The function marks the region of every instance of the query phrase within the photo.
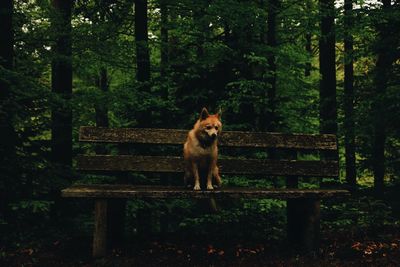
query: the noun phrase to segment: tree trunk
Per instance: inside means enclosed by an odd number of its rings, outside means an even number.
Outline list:
[[[148,92],[150,91],[150,87],[149,83],[151,74],[150,71],[150,59],[148,41],[148,18],[147,14],[148,10],[148,4],[147,0],[135,0],[135,32],[136,54],[137,71],[136,76],[137,81],[143,83],[141,89]],[[143,221],[147,222],[151,221],[151,213],[147,208],[138,210],[137,215],[137,228],[138,236],[145,236],[150,234],[151,230],[146,223],[143,227]],[[144,128],[152,126],[151,121],[151,110],[146,110],[137,116],[138,127],[142,127]],[[118,202],[120,203],[116,203],[115,207],[122,211],[125,211],[126,203],[125,199]],[[126,154],[127,146],[122,146],[119,150],[119,154]],[[126,177],[120,176],[118,181],[126,180]],[[123,223],[123,219],[121,216],[121,223]],[[119,226],[123,228],[123,225]]]
[[[0,118],[0,130],[2,137],[0,149],[2,161],[7,159],[3,156],[15,154],[15,133],[12,121],[12,112],[10,104],[10,89],[9,84],[2,76],[0,79]],[[1,36],[0,47],[0,66],[8,70],[13,70],[13,53],[14,37],[12,25],[13,9],[13,0],[2,0],[0,3],[0,32]],[[9,165],[0,165],[4,167]]]
[[[312,53],[312,38],[311,33],[306,33],[305,40],[306,38],[306,41],[305,48],[311,59]],[[304,73],[306,77],[309,77],[311,75],[311,71],[312,67],[311,62],[307,62],[305,68],[305,73]]]
[[[113,199],[108,201],[108,204],[106,208],[106,233],[104,233],[108,238],[107,242],[110,247],[115,246],[122,245],[124,233],[126,201],[122,199]],[[107,106],[104,106],[105,101],[100,101],[100,103],[96,103],[95,107],[96,117],[96,127],[109,127],[108,110]],[[105,95],[109,90],[109,81],[107,69],[105,67],[101,67],[98,76],[96,80],[96,86],[100,89],[102,96],[102,100],[104,99]],[[99,144],[101,145],[95,147],[96,154],[108,154],[108,151],[104,144]],[[125,177],[118,177],[118,182],[126,183]],[[106,242],[104,240],[104,245]]]
[[[194,26],[196,30],[195,37],[196,54],[196,58],[197,64],[196,69],[198,77],[194,79],[193,84],[194,88],[191,88],[197,91],[206,96],[206,100],[193,99],[185,109],[186,110],[193,109],[193,106],[200,110],[200,106],[206,106],[209,110],[211,107],[211,101],[213,101],[207,93],[209,74],[209,70],[204,67],[205,46],[206,38],[209,33],[209,26],[204,17],[205,17],[208,0],[201,0],[194,2],[192,14],[193,18]],[[207,207],[207,204],[204,204],[204,207]]]
[[[276,84],[277,78],[276,69],[277,71],[275,51],[274,50],[277,46],[276,30],[277,26],[276,22],[277,16],[277,9],[279,4],[279,0],[270,0],[268,8],[267,29],[267,43],[273,50],[268,57],[268,61],[269,73],[267,80],[269,86],[268,91],[268,100],[267,104],[268,114],[267,118],[268,120],[267,127],[266,127],[268,131],[275,131],[276,125],[277,124],[275,115],[276,109]]]
[[[2,0],[0,3],[0,29],[2,37],[2,41],[0,43],[0,65],[5,68],[12,69],[13,63],[13,49],[14,37],[12,25],[13,9],[13,0]]]
[[[344,124],[345,151],[346,171],[346,180],[349,186],[354,187],[356,186],[356,177],[355,144],[355,134],[354,111],[354,81],[353,58],[353,38],[351,32],[353,25],[352,9],[353,1],[351,0],[345,0],[344,5],[344,51],[345,55],[344,64]]]
[[[337,134],[337,115],[336,92],[336,76],[335,53],[335,43],[334,20],[334,0],[319,0],[321,19],[321,36],[319,42],[319,47],[320,53],[319,57],[320,67],[320,73],[321,77],[320,82],[320,133],[326,133]]]
[[[137,70],[136,77],[139,82],[148,82],[150,79],[150,61],[148,43],[148,28],[147,5],[147,0],[135,0],[135,34],[136,48],[137,66]]]
[[[160,28],[161,40],[160,55],[161,53],[160,64],[160,74],[162,79],[166,79],[168,75],[169,55],[169,42],[168,28],[169,21],[168,19],[169,15],[168,4],[168,0],[159,0],[160,2],[161,23]],[[162,206],[162,213],[160,216],[160,232],[162,238],[166,238],[168,234],[171,216],[167,205]],[[166,186],[170,184],[170,175],[166,175],[165,179],[161,179],[161,184]],[[162,97],[167,100],[168,97],[168,90],[166,87],[162,92]],[[163,121],[168,122],[169,116],[168,112],[163,113]]]
[[[101,127],[108,127],[109,125],[108,114],[108,110],[107,106],[102,105],[105,103],[101,103],[96,105],[95,109],[96,115],[96,126]],[[109,85],[108,74],[107,70],[105,67],[101,67],[99,73],[96,84],[97,86],[100,90],[103,95],[107,93],[109,89]]]
[[[136,77],[137,81],[141,83],[140,90],[146,92],[150,92],[150,60],[148,42],[148,31],[147,0],[135,0],[135,32],[136,54],[136,65],[137,63]],[[145,105],[145,109],[138,113],[136,118],[139,127],[151,127],[151,112],[150,107],[146,106]]]
[[[307,26],[308,29],[305,35],[305,49],[310,59],[311,60],[312,54],[312,40],[311,27],[310,22],[307,22],[308,25]],[[305,66],[305,76],[308,77],[311,75],[311,71],[312,67],[311,61],[310,61],[308,61]],[[305,2],[307,12],[312,12],[312,4],[311,0],[307,0],[306,3]]]
[[[168,61],[169,61],[168,44],[169,39],[168,34],[168,9],[167,0],[160,0],[161,25],[161,52],[160,71],[161,77],[165,77],[167,73]]]
[[[374,81],[375,89],[375,93],[374,102],[372,106],[373,122],[373,131],[374,129],[372,155],[373,162],[374,184],[375,194],[382,197],[384,189],[385,159],[384,153],[385,147],[386,135],[385,104],[383,100],[386,90],[392,61],[392,57],[390,54],[387,40],[390,36],[389,28],[390,26],[388,22],[383,22],[378,28],[379,39],[378,56],[375,69]],[[383,10],[387,12],[391,7],[391,0],[383,0]]]
[[[277,13],[279,2],[279,0],[268,0],[267,23],[267,27],[266,38],[267,44],[272,50],[269,54],[267,58],[268,66],[268,73],[266,81],[268,85],[266,107],[263,109],[268,111],[266,113],[266,119],[262,113],[261,116],[261,128],[260,130],[264,131],[266,130],[271,132],[276,131],[276,125],[278,124],[275,112],[276,112],[276,99],[277,73],[276,75],[277,68],[276,61],[275,50],[277,46]],[[276,149],[268,149],[267,151],[269,159],[276,159]],[[277,187],[278,181],[278,177],[273,177],[273,181],[274,187]]]
[[[54,17],[52,21],[52,25],[55,36],[55,43],[52,48],[53,52],[52,69],[52,92],[62,101],[52,106],[52,160],[54,164],[59,165],[69,168],[72,164],[72,113],[70,105],[70,101],[72,94],[72,77],[71,46],[71,11],[73,1],[56,0],[52,0],[52,4],[55,12]]]
[[[15,184],[17,166],[15,166],[16,160],[16,135],[13,123],[13,106],[11,100],[11,94],[9,84],[1,75],[0,80],[0,132],[1,136],[0,145],[0,174],[3,178],[0,188],[0,214],[5,215],[9,201],[10,193],[13,193],[12,184]],[[13,10],[13,0],[2,0],[0,3],[0,33],[1,37],[0,46],[0,66],[8,70],[13,70],[13,51],[14,37],[12,24]]]
[[[96,85],[99,89],[101,92],[101,99],[100,103],[96,103],[95,106],[95,110],[96,126],[99,127],[109,127],[108,111],[108,107],[105,104],[106,102],[104,98],[109,89],[109,85],[107,69],[105,67],[101,67],[98,75],[96,78]],[[107,153],[107,149],[105,148],[104,144],[101,144],[95,147],[96,154],[105,154]]]

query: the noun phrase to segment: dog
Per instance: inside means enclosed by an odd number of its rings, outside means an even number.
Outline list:
[[[194,186],[192,190],[202,190],[206,181],[206,190],[214,190],[213,181],[213,177],[216,186],[221,187],[222,182],[217,164],[218,152],[217,140],[222,130],[221,115],[221,110],[216,114],[210,115],[206,108],[203,108],[197,121],[192,130],[189,131],[183,150],[185,165],[184,184],[189,187]]]

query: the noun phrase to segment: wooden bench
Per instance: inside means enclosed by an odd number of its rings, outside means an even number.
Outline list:
[[[114,174],[118,172],[130,172],[172,174],[181,182],[182,186],[143,186],[127,184],[74,185],[61,191],[63,197],[84,198],[90,198],[95,199],[95,220],[93,250],[93,257],[105,256],[107,245],[107,206],[110,200],[117,199],[131,199],[135,198],[146,199],[187,198],[271,198],[287,200],[287,224],[288,238],[305,249],[312,250],[318,247],[319,238],[320,200],[326,198],[345,196],[349,194],[348,190],[334,189],[297,189],[298,177],[324,177],[337,178],[339,171],[338,161],[334,160],[321,160],[323,154],[337,155],[337,141],[335,135],[285,134],[279,133],[224,131],[219,138],[220,156],[218,163],[224,180],[229,179],[228,175],[239,175],[255,177],[263,179],[274,177],[286,177],[286,188],[231,188],[224,186],[219,189],[211,191],[194,191],[183,187],[183,171],[184,163],[182,157],[173,156],[129,155],[78,155],[77,160],[77,169],[82,171],[109,172]],[[126,144],[155,144],[159,146],[170,145],[180,145],[175,150],[181,151],[182,145],[186,139],[188,130],[123,128],[119,129],[90,127],[80,127],[79,139],[81,142]],[[265,151],[273,149],[274,159],[262,159],[238,157],[223,157],[224,149],[231,150],[250,150]],[[313,154],[315,160],[296,160],[297,153],[287,151],[299,151]],[[286,159],[277,160],[278,156],[287,156]]]

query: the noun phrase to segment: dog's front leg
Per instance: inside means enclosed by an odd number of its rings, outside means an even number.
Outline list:
[[[215,166],[215,162],[211,162],[211,163],[208,170],[207,177],[207,190],[212,190],[214,189],[212,183],[213,171],[216,165]]]
[[[192,167],[194,178],[194,186],[193,190],[196,190],[197,191],[201,189],[200,186],[200,180],[199,176],[198,167],[196,163],[194,162],[192,162]]]
[[[189,187],[193,185],[193,176],[192,167],[190,161],[187,161],[186,159],[185,164],[184,181],[184,185],[185,187]]]
[[[219,169],[216,164],[213,170],[213,175],[215,179],[216,185],[219,187],[221,187],[222,183],[222,180],[219,174]]]

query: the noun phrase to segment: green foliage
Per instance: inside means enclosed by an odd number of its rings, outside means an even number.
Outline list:
[[[50,210],[51,207],[54,203],[54,201],[33,200],[32,200],[21,200],[21,201],[14,203],[10,203],[11,210],[15,212],[23,217],[27,216],[29,214],[35,215],[39,215],[42,214],[47,215]]]
[[[267,199],[260,199],[262,200],[240,201],[234,204],[236,207],[222,210],[216,214],[210,214],[198,215],[195,217],[185,217],[180,223],[177,231],[182,231],[196,237],[201,237],[206,235],[212,239],[225,238],[246,239],[250,238],[253,240],[281,240],[284,236],[286,212],[286,204],[282,201]],[[221,205],[227,204],[221,201]]]
[[[328,227],[339,230],[344,229],[354,229],[361,228],[367,230],[372,230],[373,233],[379,233],[380,230],[388,226],[395,227],[399,225],[399,220],[395,218],[390,203],[367,196],[363,196],[356,199],[351,199],[342,203],[329,206],[323,206],[322,212],[324,217],[325,215],[327,220],[323,220],[326,227]]]

